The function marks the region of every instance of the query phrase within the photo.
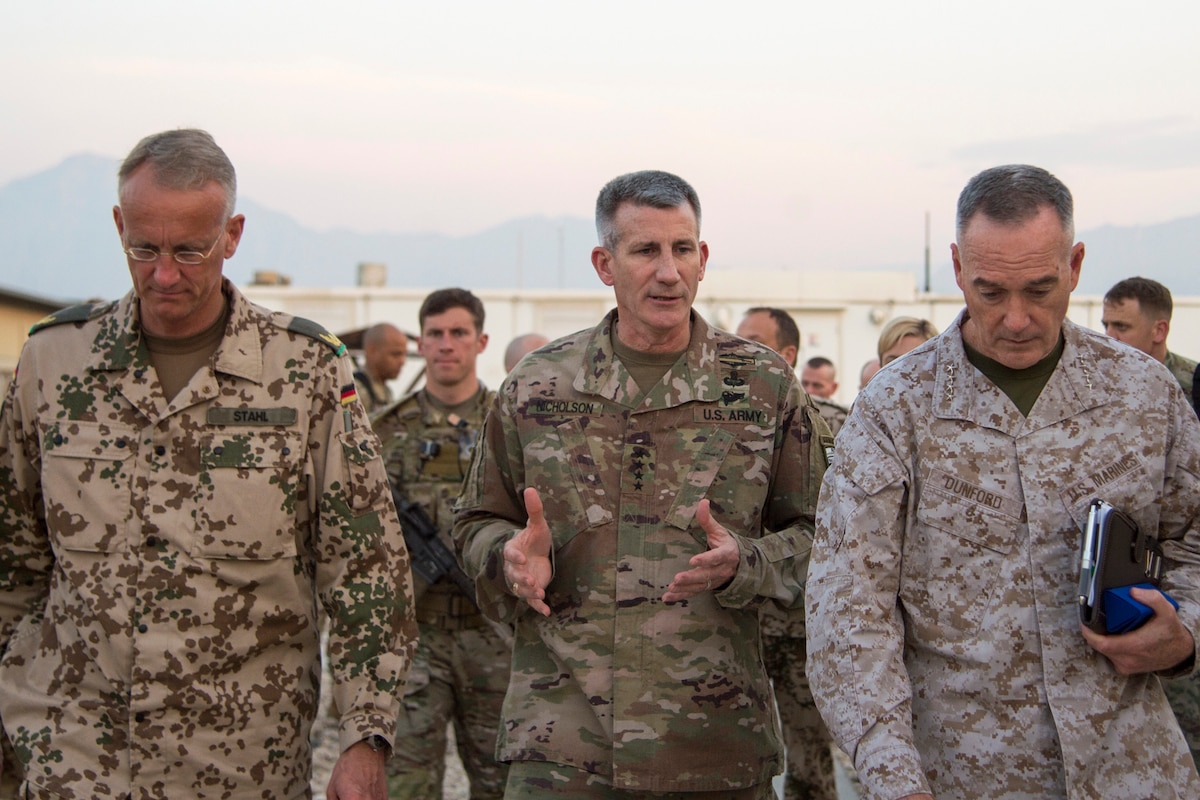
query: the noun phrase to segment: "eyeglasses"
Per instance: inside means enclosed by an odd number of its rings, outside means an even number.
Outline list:
[[[176,262],[186,265],[195,265],[203,263],[213,253],[227,231],[223,228],[219,236],[207,253],[189,250],[175,251],[169,253]],[[144,262],[155,262],[164,254],[158,250],[151,248],[128,248],[123,250],[133,261]]]

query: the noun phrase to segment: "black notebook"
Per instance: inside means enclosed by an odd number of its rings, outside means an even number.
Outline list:
[[[1130,598],[1125,592],[1116,600],[1114,592],[1125,587],[1140,585],[1158,586],[1162,577],[1163,559],[1157,540],[1140,532],[1136,523],[1126,515],[1105,501],[1097,499],[1092,502],[1081,545],[1079,589],[1079,613],[1082,623],[1100,634],[1130,631],[1127,620],[1130,603],[1149,611],[1147,607]],[[1110,607],[1118,602],[1121,608]]]

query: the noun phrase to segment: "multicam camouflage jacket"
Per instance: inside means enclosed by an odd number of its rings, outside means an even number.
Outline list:
[[[869,797],[889,799],[931,789],[936,798],[1200,798],[1200,781],[1155,674],[1123,676],[1084,640],[1078,618],[1079,544],[1090,501],[1098,496],[1130,514],[1143,530],[1158,533],[1167,565],[1163,588],[1179,602],[1179,617],[1200,643],[1200,424],[1168,372],[1142,353],[1067,322],[1062,357],[1027,417],[967,359],[961,342],[961,317],[946,332],[904,356],[904,369],[884,369],[859,396],[837,440],[838,456],[821,493],[817,534],[807,588],[809,674],[813,693],[835,740],[851,755]]]
[[[825,398],[811,397],[820,414],[836,438],[848,415],[848,409],[833,401]]]
[[[619,788],[652,791],[714,791],[762,784],[781,771],[782,757],[772,696],[760,653],[758,607],[764,597],[799,605],[819,488],[832,436],[802,393],[790,367],[772,351],[710,327],[693,312],[690,346],[659,382],[643,393],[613,351],[614,311],[597,328],[566,337],[525,358],[506,380],[489,415],[461,501],[454,535],[484,613],[516,624],[513,670],[497,755],[506,760],[547,760],[608,777]],[[545,619],[510,594],[502,573],[502,545],[528,520],[520,494],[526,486],[538,488],[553,539],[554,576],[546,591],[551,615]],[[689,569],[688,560],[708,545],[694,514],[703,498],[709,498],[714,518],[736,535],[742,557],[732,583],[684,602],[662,603],[662,596],[675,574]]]
[[[1168,352],[1163,363],[1176,379],[1188,400],[1195,410],[1193,387],[1197,365],[1196,361],[1183,357],[1173,352]]]
[[[332,619],[329,648],[343,749],[373,733],[392,737],[403,685],[415,645],[407,560],[374,435],[353,392],[350,365],[337,340],[305,321],[255,307],[226,281],[231,317],[214,357],[171,402],[165,398],[138,331],[136,298],[72,311],[35,331],[25,346],[0,419],[0,716],[25,770],[32,796],[72,798],[306,797],[311,773],[309,733],[317,708],[319,680],[318,599]]]

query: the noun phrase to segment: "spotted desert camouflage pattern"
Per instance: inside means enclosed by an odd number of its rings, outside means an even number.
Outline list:
[[[799,605],[829,434],[786,363],[770,350],[710,327],[693,312],[691,340],[686,353],[644,395],[613,351],[614,311],[598,327],[559,340],[525,358],[504,383],[487,421],[460,504],[455,536],[484,613],[516,625],[513,674],[506,700],[498,755],[507,761],[552,761],[602,776],[620,789],[663,792],[736,790],[768,781],[783,769],[778,723],[760,651],[758,608],[764,597]],[[553,541],[554,577],[547,588],[548,619],[510,595],[501,569],[503,543],[528,519],[520,495],[527,485],[539,490]],[[674,575],[689,568],[688,560],[708,546],[695,515],[703,498],[709,498],[714,518],[737,536],[742,560],[730,585],[672,605],[661,600]]]
[[[231,317],[214,358],[168,403],[138,332],[135,297],[95,307],[78,322],[53,325],[31,335],[0,415],[0,712],[35,796],[70,798],[287,798],[308,796],[311,765],[309,733],[317,708],[319,677],[317,597],[332,619],[329,649],[344,748],[375,732],[391,739],[415,637],[407,559],[374,436],[360,404],[340,392],[352,383],[350,363],[315,325],[254,306],[226,281]]]
[[[868,797],[890,799],[930,789],[936,798],[1200,798],[1200,781],[1155,674],[1117,675],[1110,662],[1085,644],[1077,612],[1079,544],[1090,501],[1099,496],[1130,514],[1144,530],[1159,534],[1167,565],[1163,588],[1179,602],[1179,616],[1200,642],[1200,425],[1168,373],[1145,355],[1067,321],[1062,357],[1027,418],[967,360],[961,340],[961,316],[948,330],[905,356],[902,369],[884,369],[859,396],[838,440],[838,458],[823,488],[807,594],[810,682],[833,737],[851,754]]]

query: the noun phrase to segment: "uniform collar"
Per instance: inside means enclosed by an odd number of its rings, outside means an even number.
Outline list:
[[[962,341],[961,326],[968,316],[964,308],[948,329],[935,340],[935,371],[933,410],[938,418],[972,420],[979,424],[1015,435],[1049,426],[1110,401],[1112,393],[1102,381],[1096,351],[1087,344],[1088,332],[1068,320],[1063,323],[1064,349],[1058,364],[1028,416],[1024,417],[1002,391],[968,361]]]
[[[261,384],[263,377],[262,339],[259,315],[253,313],[253,306],[228,279],[223,279],[222,291],[230,303],[230,312],[225,335],[214,354],[216,371],[242,378]],[[133,289],[118,302],[115,313],[103,317],[97,334],[92,343],[91,355],[86,366],[89,371],[118,371],[133,367],[144,368],[150,365],[142,340],[140,325],[140,306]]]
[[[574,380],[573,388],[580,393],[597,395],[629,408],[640,407],[655,408],[670,407],[693,401],[716,401],[720,396],[721,379],[716,340],[721,333],[712,327],[693,309],[690,314],[691,331],[687,349],[666,374],[667,384],[660,382],[644,393],[613,352],[612,338],[618,312],[614,308],[589,335],[585,347],[583,368]]]

